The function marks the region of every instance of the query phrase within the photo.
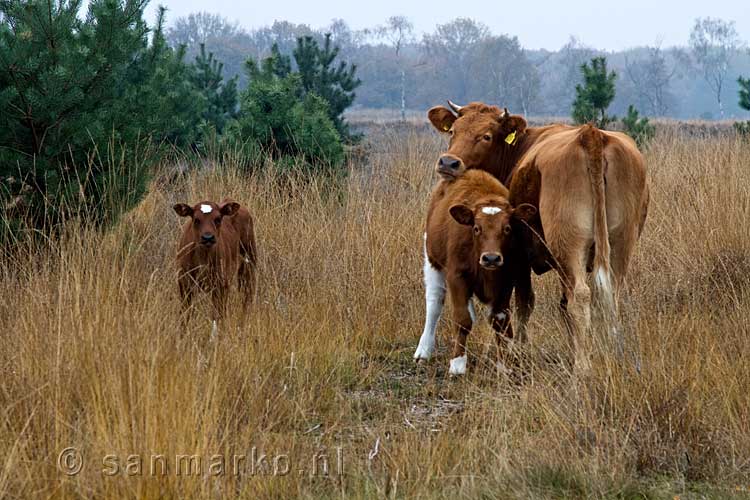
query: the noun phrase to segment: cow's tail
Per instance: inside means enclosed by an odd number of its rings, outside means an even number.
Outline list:
[[[589,124],[583,126],[579,135],[579,140],[586,152],[588,163],[588,172],[591,185],[593,201],[593,217],[594,255],[593,266],[595,290],[595,295],[606,313],[614,314],[614,300],[612,282],[612,274],[610,264],[610,249],[606,211],[605,168],[604,149],[607,140],[605,135],[593,125]]]

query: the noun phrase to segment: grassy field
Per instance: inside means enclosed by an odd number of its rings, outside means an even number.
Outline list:
[[[104,234],[71,222],[61,237],[0,263],[0,323],[0,498],[180,498],[205,497],[282,498],[603,498],[716,498],[750,494],[750,146],[733,138],[683,138],[677,132],[659,137],[646,153],[652,194],[649,217],[630,272],[622,312],[630,353],[640,359],[642,371],[611,359],[598,348],[599,328],[592,332],[593,371],[586,377],[571,376],[562,359],[567,357],[563,327],[557,313],[560,291],[554,273],[534,278],[538,301],[525,350],[527,377],[513,382],[498,377],[492,367],[494,338],[485,320],[469,336],[470,374],[456,381],[447,375],[450,322],[440,325],[437,358],[420,368],[411,361],[423,325],[422,234],[427,199],[435,178],[431,168],[444,143],[435,133],[401,130],[370,135],[368,160],[355,166],[340,193],[320,183],[281,182],[272,175],[243,178],[231,167],[192,174],[173,182],[155,182],[146,199],[115,228]],[[181,223],[171,204],[232,196],[248,206],[256,219],[260,284],[252,315],[244,325],[232,314],[212,344],[205,299],[185,333],[180,328],[174,256]]]

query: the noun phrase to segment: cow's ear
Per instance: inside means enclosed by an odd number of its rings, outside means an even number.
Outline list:
[[[521,115],[513,115],[507,114],[507,108],[506,108],[498,120],[500,125],[501,132],[504,136],[505,142],[511,145],[515,144],[519,137],[527,128],[527,122]]]
[[[527,203],[523,203],[514,209],[513,214],[514,218],[528,222],[537,214],[537,209],[532,205]]]
[[[182,203],[178,203],[173,206],[174,211],[181,217],[188,217],[193,215],[193,208],[186,204]]]
[[[474,214],[472,210],[468,207],[464,205],[455,205],[450,207],[449,211],[452,217],[460,224],[470,226],[474,226]]]
[[[450,110],[442,106],[438,106],[431,108],[428,112],[428,118],[434,127],[440,132],[447,133],[450,129],[457,118]]]
[[[240,204],[232,201],[233,202],[227,202],[222,204],[220,208],[220,213],[224,216],[231,216],[237,213],[240,207]]]
[[[519,134],[523,132],[527,127],[527,121],[520,115],[513,115],[510,117],[512,128]]]

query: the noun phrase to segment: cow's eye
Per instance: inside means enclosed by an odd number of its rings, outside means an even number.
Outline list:
[[[220,218],[216,218],[214,222],[217,226],[221,224],[221,218],[219,217]]]
[[[490,134],[486,134],[483,136],[483,140],[488,141],[488,142],[492,140],[492,136]]]
[[[481,228],[477,225],[475,225],[474,228],[474,233],[475,235],[479,235],[481,232]]]
[[[505,225],[507,226],[504,226],[503,230],[506,235],[510,234],[512,229],[510,225]]]
[[[197,227],[200,223],[199,219],[195,218],[197,219],[194,219],[194,225]]]

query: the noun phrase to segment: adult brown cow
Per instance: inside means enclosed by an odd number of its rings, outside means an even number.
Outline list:
[[[178,265],[180,270],[178,281],[185,323],[187,320],[186,311],[190,306],[195,289],[199,288],[212,294],[212,339],[217,333],[217,322],[225,316],[227,298],[232,280],[237,277],[239,290],[243,293],[243,315],[252,299],[254,289],[257,254],[254,234],[253,221],[249,211],[238,203],[228,199],[219,204],[209,201],[203,201],[193,206],[182,203],[176,204],[173,208],[178,215],[191,218],[184,227],[177,254]]]
[[[465,374],[467,358],[465,350],[466,341],[474,320],[468,309],[472,295],[491,306],[490,318],[498,343],[498,368],[504,370],[504,339],[513,339],[509,308],[511,295],[518,279],[530,282],[530,275],[517,275],[519,254],[516,239],[522,224],[536,213],[536,208],[526,203],[514,209],[508,201],[508,190],[493,176],[481,170],[470,170],[454,181],[441,180],[433,191],[428,211],[425,241],[425,277],[428,290],[434,300],[427,304],[433,327],[423,333],[415,358],[429,358],[434,349],[436,324],[442,309],[446,282],[453,309],[454,323],[457,329],[449,373],[453,375]]]
[[[587,266],[593,270],[595,291],[611,324],[615,324],[619,292],[622,286],[634,248],[644,224],[649,200],[644,161],[634,142],[626,134],[599,130],[592,126],[551,125],[543,127],[528,127],[524,118],[481,103],[473,103],[462,107],[449,102],[452,109],[434,107],[427,113],[431,123],[440,131],[451,135],[449,150],[438,159],[438,166],[444,177],[455,178],[470,169],[485,169],[509,186],[511,205],[529,203],[538,209],[538,218],[529,224],[542,238],[527,238],[529,266],[539,273],[545,272],[549,266],[554,267],[560,276],[563,291],[562,308],[570,333],[570,340],[577,359],[584,354],[578,345],[581,333],[590,327],[591,292],[586,282]],[[618,348],[622,350],[622,336],[614,325],[612,329]]]

